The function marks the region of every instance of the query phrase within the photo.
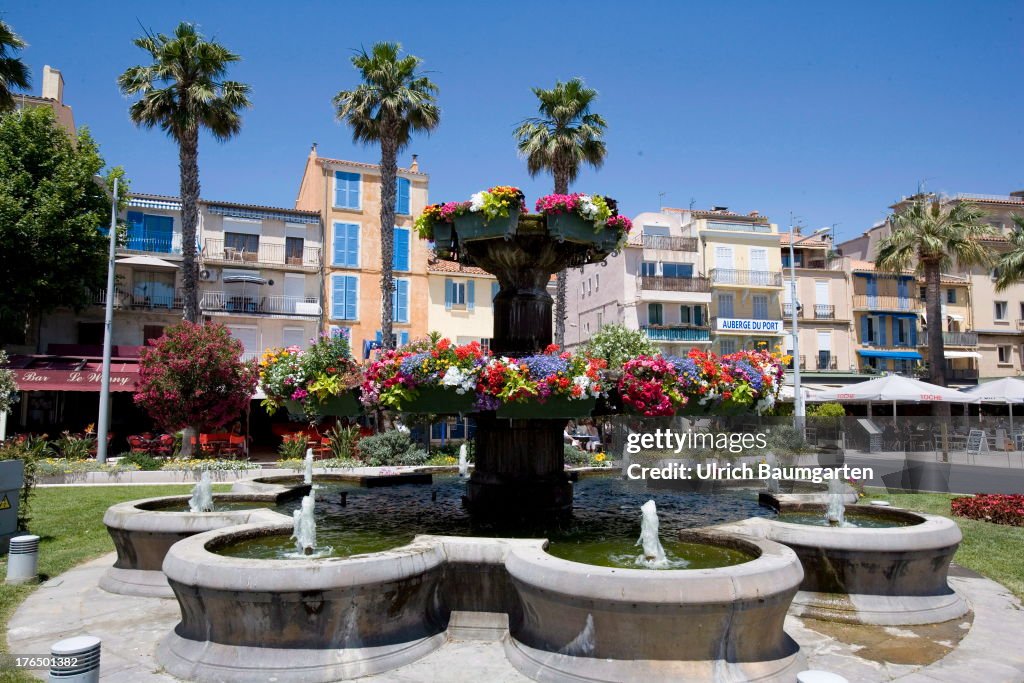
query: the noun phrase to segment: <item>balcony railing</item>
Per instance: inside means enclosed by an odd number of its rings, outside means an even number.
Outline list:
[[[790,355],[790,359],[787,365],[787,369],[794,369],[795,364],[799,359],[799,368],[802,370],[806,369],[806,357],[802,355],[798,357]]]
[[[975,368],[946,368],[944,373],[947,380],[979,380],[979,370]]]
[[[258,250],[248,251],[225,245],[224,239],[204,239],[203,255],[205,259],[230,263],[245,264],[250,263],[277,266],[292,266],[307,269],[316,269],[320,267],[321,259],[321,251],[320,247],[303,246],[301,255],[295,252],[287,253],[285,244],[259,244]]]
[[[819,355],[816,360],[817,369],[822,371],[829,370],[833,371],[838,370],[838,358],[835,356],[827,356],[827,357]]]
[[[956,332],[942,331],[943,343],[946,346],[978,346],[978,334],[975,332]],[[928,346],[928,333],[924,332],[921,336],[920,346]]]
[[[792,317],[793,313],[794,304],[785,302],[783,304],[783,313],[786,318],[789,319]],[[796,310],[798,318],[802,318],[804,314],[804,310],[803,306],[797,306]]]
[[[120,248],[121,251],[181,255],[182,251],[180,243],[176,244],[174,240],[169,238],[155,238],[137,237],[129,235],[126,241]]]
[[[672,291],[681,292],[710,292],[710,282],[708,278],[704,277],[692,277],[688,278],[659,276],[640,276],[640,289],[645,290]]]
[[[1024,331],[1024,319],[1017,319],[1016,321],[1017,329],[1020,331]]]
[[[772,229],[771,225],[767,223],[730,222],[714,221],[708,220],[705,229],[762,233],[771,233]]]
[[[918,304],[917,300],[908,296],[904,297],[889,295],[872,295],[858,294],[854,296],[854,307],[860,309],[915,312]]]
[[[686,325],[661,327],[647,326],[641,328],[651,341],[670,342],[706,342],[710,341],[710,329],[706,326]]]
[[[205,311],[216,311],[232,313],[253,314],[273,314],[307,316],[318,316],[322,313],[319,299],[314,297],[296,297],[275,295],[269,296],[257,296],[241,295],[220,291],[209,291],[202,293],[201,308]]]
[[[814,318],[819,319],[830,320],[835,319],[835,305],[814,304]]]
[[[649,235],[643,235],[643,248],[647,249],[662,250],[668,250],[690,252],[697,252],[698,248],[698,238],[692,237]]]
[[[732,285],[778,287],[782,287],[782,276],[781,272],[727,269],[716,268],[711,270],[710,275],[713,285]]]
[[[121,289],[115,289],[114,302],[115,308],[122,309],[126,308],[152,310],[156,309],[181,310],[184,306],[184,291],[176,290],[155,294],[139,294]],[[104,306],[106,302],[106,290],[97,290],[92,293],[92,304]]]

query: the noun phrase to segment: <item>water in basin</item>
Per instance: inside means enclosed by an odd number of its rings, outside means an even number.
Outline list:
[[[890,528],[910,526],[916,523],[913,519],[907,519],[900,517],[892,517],[861,514],[847,507],[840,528]],[[827,527],[835,526],[821,512],[788,512],[780,514],[777,519],[782,522],[814,526]]]

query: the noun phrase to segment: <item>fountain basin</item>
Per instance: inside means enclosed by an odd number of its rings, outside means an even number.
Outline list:
[[[787,513],[806,513],[825,516],[825,505],[782,505],[779,519],[753,518],[717,527],[721,530],[752,535],[784,544],[796,553],[804,569],[804,578],[793,602],[794,614],[842,622],[884,625],[911,625],[937,623],[960,617],[968,611],[968,605],[947,583],[949,565],[963,536],[953,521],[944,517],[869,506],[844,506],[848,517],[865,517],[900,525],[880,528],[831,527],[783,522]]]
[[[793,681],[803,662],[796,645],[782,630],[785,616],[804,574],[794,552],[766,539],[746,538],[700,531],[680,533],[681,541],[723,546],[753,557],[750,561],[721,568],[666,571],[599,567],[559,559],[539,549],[515,549],[505,563],[523,605],[523,620],[511,628],[512,638],[506,641],[506,656],[522,673],[540,681],[588,680],[611,681],[652,680],[679,681],[732,680]]]
[[[145,499],[120,503],[108,508],[103,520],[115,546],[117,557],[115,564],[104,573],[99,586],[110,592],[126,595],[169,598],[174,596],[161,569],[165,556],[172,545],[183,539],[209,530],[253,522],[276,523],[288,518],[267,508],[304,494],[305,488],[286,489],[279,486],[276,491],[258,494],[213,494],[214,504],[262,506],[248,509],[232,509],[203,513],[186,512],[189,495]]]
[[[506,639],[506,653],[517,668],[536,680],[712,680],[714,672],[731,671],[740,679],[791,681],[803,663],[796,646],[782,631],[784,615],[803,575],[795,553],[771,541],[702,533],[685,533],[683,540],[724,545],[755,557],[748,562],[720,569],[666,571],[606,569],[548,556],[544,539],[525,539],[418,536],[409,544],[389,551],[345,558],[278,560],[245,559],[217,554],[218,549],[255,536],[286,534],[291,526],[283,524],[247,525],[203,533],[174,545],[163,566],[182,610],[181,622],[160,644],[157,658],[171,674],[196,681],[329,681],[380,673],[410,663],[442,645],[452,612],[508,613],[510,637]],[[590,618],[594,646],[563,651]]]

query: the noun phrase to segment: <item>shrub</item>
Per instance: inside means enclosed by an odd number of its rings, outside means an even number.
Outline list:
[[[1024,526],[1024,494],[978,494],[971,497],[962,497],[954,498],[951,502],[951,512],[957,516],[999,524],[1015,526]]]
[[[777,424],[771,426],[767,436],[767,443],[769,448],[781,453],[790,453],[799,452],[803,450],[807,447],[807,443],[801,430],[791,425],[785,424]]]
[[[153,471],[161,469],[162,464],[161,460],[147,453],[135,452],[122,454],[117,461],[118,465],[135,465],[139,470],[148,471]]]
[[[808,407],[806,412],[809,417],[836,417],[841,418],[846,416],[845,408],[841,404],[833,402],[828,403],[812,404]]]
[[[10,412],[12,405],[17,401],[19,396],[14,371],[5,368],[8,363],[8,357],[5,351],[0,350],[0,412]]]
[[[59,438],[52,443],[52,447],[62,458],[70,460],[84,460],[90,458],[97,441],[91,434],[87,433],[82,436],[72,434],[68,431],[64,431]]]
[[[339,424],[330,430],[328,430],[326,435],[329,441],[329,446],[331,453],[333,459],[344,460],[355,460],[357,452],[357,443],[360,437],[359,427],[355,426],[343,426]]]
[[[631,330],[621,325],[612,324],[603,326],[581,349],[583,353],[592,357],[604,359],[607,363],[610,370],[619,370],[627,360],[641,355],[650,356],[656,354],[657,350],[644,332],[637,330]]]
[[[297,459],[303,460],[308,446],[309,437],[304,433],[296,433],[294,434],[287,434],[283,436],[282,442],[278,449],[279,455],[285,460]]]
[[[413,466],[425,464],[429,455],[424,451],[416,447],[408,433],[396,430],[391,430],[364,438],[359,441],[359,450],[362,461],[368,466],[399,466],[408,465]]]
[[[564,445],[564,459],[566,464],[577,466],[584,466],[588,464],[590,460],[590,455],[587,451],[580,449],[568,444]]]
[[[24,464],[24,474],[23,483],[19,496],[18,523],[20,529],[26,529],[30,518],[31,493],[39,476],[45,476],[39,472],[41,462],[53,454],[52,450],[46,439],[46,435],[37,436],[33,435],[20,435],[0,443],[0,460],[22,460]]]

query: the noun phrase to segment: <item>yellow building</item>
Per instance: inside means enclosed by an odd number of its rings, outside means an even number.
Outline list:
[[[493,300],[498,291],[498,282],[494,276],[476,267],[467,267],[460,264],[442,260],[431,260],[428,264],[428,323],[430,331],[436,331],[460,344],[479,341],[485,349],[489,349],[493,328]]]
[[[325,231],[325,330],[343,330],[349,335],[355,356],[364,357],[370,343],[381,338],[381,251],[380,228],[381,177],[379,165],[319,157],[315,144],[307,160],[295,208],[321,212]],[[413,222],[427,204],[429,176],[419,172],[415,154],[409,168],[399,168],[396,202],[394,276],[394,333],[398,344],[425,335],[428,327],[427,243],[414,235]]]
[[[711,283],[711,319],[712,351],[723,354],[751,348],[774,348],[782,343],[783,328],[781,299],[783,282],[778,227],[756,212],[745,215],[733,213],[723,206],[709,211],[693,211],[692,216],[700,242],[702,261]]]

